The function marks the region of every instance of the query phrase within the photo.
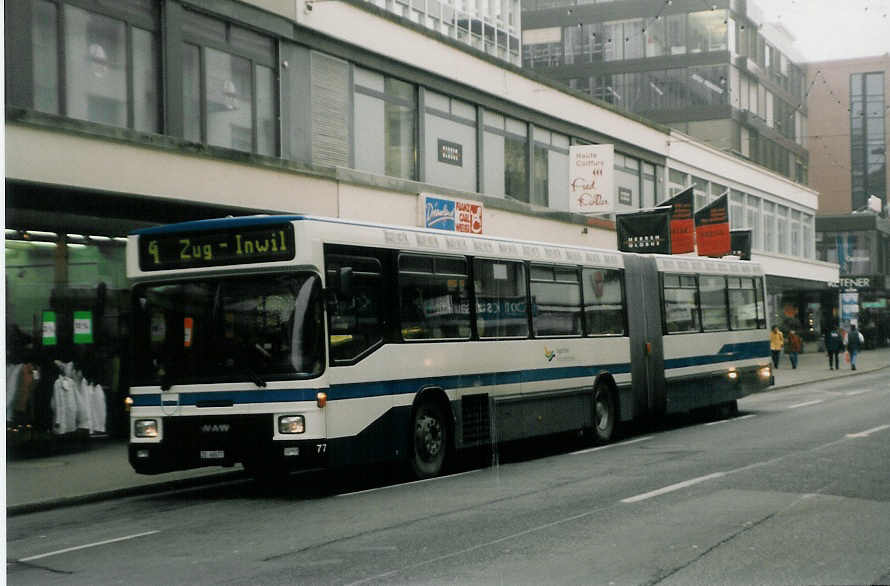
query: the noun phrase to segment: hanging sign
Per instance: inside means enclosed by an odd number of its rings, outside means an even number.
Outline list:
[[[473,201],[453,199],[422,193],[419,202],[420,207],[419,214],[419,223],[422,227],[462,233],[483,234],[483,215],[484,207],[482,203]]]
[[[54,346],[57,344],[56,329],[56,313],[53,311],[42,311],[42,346]]]
[[[613,213],[615,209],[614,172],[614,145],[581,145],[569,146],[569,211],[582,214],[600,214]]]
[[[88,344],[93,343],[93,323],[91,311],[74,311],[74,344]]]
[[[671,249],[670,236],[670,211],[665,208],[626,214],[618,214],[616,218],[619,251],[625,252],[670,254]]]
[[[698,256],[721,257],[730,254],[730,235],[728,211],[728,196],[724,194],[700,210],[696,211],[694,215]]]
[[[748,229],[744,230],[730,230],[730,254],[738,257],[742,260],[751,260],[751,253],[752,231],[753,230]]]
[[[693,186],[690,186],[678,193],[672,198],[663,203],[659,207],[670,207],[670,218],[671,254],[679,254],[695,252],[695,226],[693,216],[693,207],[694,203]]]

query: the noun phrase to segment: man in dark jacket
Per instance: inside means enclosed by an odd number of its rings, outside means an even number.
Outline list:
[[[843,346],[842,338],[838,330],[837,326],[833,326],[830,331],[826,332],[825,341],[826,350],[828,355],[829,366],[831,370],[839,369],[839,353]]]
[[[849,352],[850,358],[851,370],[856,370],[856,359],[862,343],[861,335],[857,329],[857,327],[854,323],[850,328],[847,338],[847,351]]]

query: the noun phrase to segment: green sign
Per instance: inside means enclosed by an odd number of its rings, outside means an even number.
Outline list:
[[[881,309],[887,307],[887,298],[870,301],[864,301],[860,303],[862,308],[873,309]]]
[[[74,344],[88,344],[93,343],[92,312],[90,311],[74,311]]]
[[[56,331],[56,314],[52,311],[42,311],[42,342],[43,346],[53,346],[57,344]]]

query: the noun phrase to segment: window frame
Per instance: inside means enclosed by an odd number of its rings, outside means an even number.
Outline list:
[[[462,255],[451,255],[399,250],[396,255],[397,296],[398,324],[398,338],[400,343],[417,343],[462,342],[475,340],[475,324],[474,317],[475,311],[473,306],[474,294],[472,286],[471,259]],[[469,334],[464,337],[405,338],[402,317],[403,290],[401,277],[403,274],[416,275],[447,275],[451,277],[462,277],[466,279],[465,288],[469,310],[467,315]],[[403,259],[408,257],[423,258],[430,258],[433,262],[433,273],[427,273],[416,271],[403,271],[401,264]],[[435,270],[435,259],[463,262],[465,269],[465,274],[447,273],[440,273]]]
[[[528,303],[530,311],[530,333],[532,338],[538,339],[561,338],[581,338],[585,336],[584,315],[583,290],[580,268],[575,265],[561,265],[533,262],[529,262],[527,270],[528,278]],[[535,312],[530,310],[533,298],[532,283],[547,283],[567,285],[575,285],[577,289],[578,305],[574,308],[578,317],[579,333],[539,334],[535,323]],[[545,280],[533,277],[531,272],[536,269],[542,269],[551,271],[552,280]],[[575,281],[559,280],[557,270],[572,271],[576,277]]]

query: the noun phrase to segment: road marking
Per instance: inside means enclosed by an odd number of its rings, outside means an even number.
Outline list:
[[[397,484],[378,487],[359,491],[343,493],[335,495],[337,497],[341,497],[357,495],[375,492],[401,487],[436,481],[459,477],[465,475],[476,473],[482,470],[471,470],[464,472],[441,476]]]
[[[818,404],[823,402],[825,400],[812,400],[814,401],[810,401],[797,404],[789,406],[788,409],[792,409],[813,405]]]
[[[77,546],[67,548],[55,551],[19,559],[18,562],[27,562],[73,551],[119,542],[159,533],[159,530],[154,530],[137,534],[105,540],[98,542]]]
[[[711,479],[723,477],[726,473],[720,472],[715,473],[674,484],[649,492],[620,500],[624,503],[634,503],[694,485]]]
[[[606,449],[613,448],[636,443],[653,439],[654,436],[645,436],[647,437],[638,438],[633,440],[586,449],[569,453],[569,455],[576,455],[585,454],[602,450]]]
[[[853,396],[869,392],[868,388],[865,390],[853,391],[845,393],[845,396]]]
[[[711,426],[726,423],[738,421],[752,418],[757,416],[754,414],[751,414],[743,416],[729,419],[722,420],[706,423],[705,426]]]
[[[848,438],[860,438],[867,437],[871,434],[885,429],[890,428],[890,424],[876,427],[871,429],[856,433],[848,434],[845,436]]]

